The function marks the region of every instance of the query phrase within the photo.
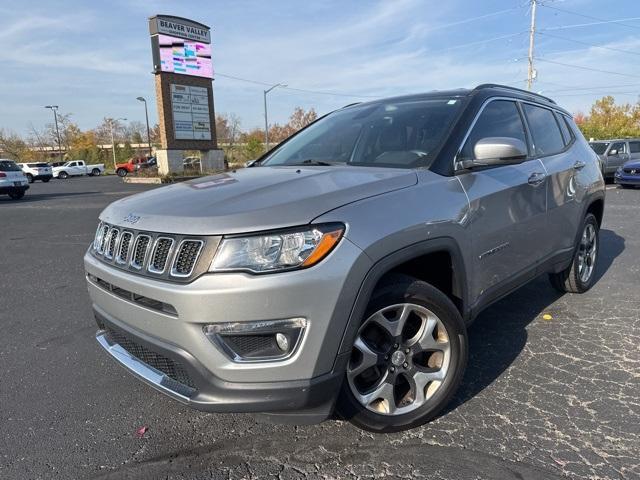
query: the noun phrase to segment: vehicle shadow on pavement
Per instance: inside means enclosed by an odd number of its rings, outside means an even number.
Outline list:
[[[97,191],[90,191],[88,192],[65,192],[61,193],[27,194],[21,200],[14,200],[7,196],[6,197],[0,196],[0,205],[18,205],[26,203],[30,203],[48,200],[56,198],[67,198],[100,194],[103,192]]]
[[[474,397],[500,377],[519,355],[527,343],[527,326],[535,320],[563,295],[554,289],[547,280],[547,276],[543,275],[490,307],[479,315],[469,330],[469,355],[467,369],[459,389],[450,403],[439,416],[445,415]],[[600,232],[600,255],[596,269],[596,284],[607,273],[613,262],[625,249],[625,239],[611,230],[603,229]]]

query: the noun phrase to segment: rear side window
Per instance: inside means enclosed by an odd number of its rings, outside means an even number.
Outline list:
[[[478,118],[468,137],[466,142],[462,150],[462,157],[468,159],[474,158],[474,146],[481,139],[489,137],[512,137],[520,140],[526,145],[527,141],[524,127],[521,116],[515,103],[507,100],[496,100],[488,103]]]
[[[27,163],[28,167],[33,168],[40,168],[46,167],[50,166],[46,163]]]
[[[15,162],[7,160],[0,160],[0,171],[5,171],[3,172],[12,171],[22,171],[21,169]]]
[[[523,104],[524,109],[533,139],[534,146],[536,155],[544,156],[558,153],[564,149],[565,145],[563,137],[553,112],[548,109],[539,107],[529,104]]]
[[[572,141],[573,137],[567,124],[566,118],[562,114],[556,113],[556,118],[560,127],[564,141],[565,145],[569,145]]]
[[[630,141],[629,144],[630,153],[640,153],[640,142],[636,141]]]

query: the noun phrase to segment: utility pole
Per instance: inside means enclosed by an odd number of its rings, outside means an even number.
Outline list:
[[[114,168],[114,172],[116,169],[116,157],[115,146],[114,127],[114,123],[121,120],[125,121],[128,119],[124,118],[119,118],[115,119],[109,119],[108,124],[109,122],[110,131],[112,146],[112,152]]]
[[[143,97],[137,97],[137,100],[143,102],[145,107],[146,126],[147,132],[147,140],[149,152],[149,157],[153,156],[152,155],[152,148],[150,138],[150,132],[148,114],[147,103],[145,98]]]
[[[263,91],[264,97],[264,107],[265,129],[265,148],[268,152],[269,148],[268,125],[267,104],[267,94],[274,89],[278,87],[287,87],[287,85],[278,83],[278,84],[274,85],[268,89]]]
[[[534,68],[534,45],[536,22],[536,14],[537,0],[531,0],[531,20],[529,41],[528,62],[528,71],[527,86],[527,90],[531,90],[532,83],[536,76],[536,72]]]
[[[48,105],[44,108],[51,109],[54,115],[54,118],[56,133],[58,144],[60,161],[64,160],[63,159],[61,144],[61,142],[58,125],[57,116],[57,112],[58,106],[56,105]]]

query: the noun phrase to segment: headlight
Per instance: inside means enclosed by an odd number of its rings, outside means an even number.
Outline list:
[[[227,271],[249,271],[255,273],[271,272],[310,267],[325,258],[338,243],[344,231],[344,226],[340,224],[325,224],[305,227],[298,229],[247,236],[223,238],[209,270],[214,272]]]

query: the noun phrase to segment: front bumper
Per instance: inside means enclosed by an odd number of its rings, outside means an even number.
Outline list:
[[[341,383],[349,352],[338,353],[345,327],[362,280],[372,264],[361,250],[345,238],[324,261],[310,269],[266,275],[251,275],[243,273],[206,274],[187,284],[178,284],[141,277],[106,265],[89,253],[84,256],[88,287],[99,328],[97,338],[102,347],[131,372],[158,390],[184,403],[199,409],[216,412],[293,412],[314,411],[318,421],[330,414]],[[235,362],[217,345],[211,342],[203,333],[203,325],[227,322],[246,322],[292,318],[301,317],[307,319],[307,328],[298,348],[292,356],[283,360],[242,363]],[[150,308],[119,296],[95,281],[96,278],[134,294],[164,302],[172,307],[169,313]],[[179,365],[188,375],[189,382],[179,385],[158,366],[165,367],[164,359],[144,361],[145,350]],[[125,348],[128,341],[145,349]]]
[[[614,179],[616,184],[633,185],[640,185],[640,174],[634,175],[627,174],[616,172]]]

